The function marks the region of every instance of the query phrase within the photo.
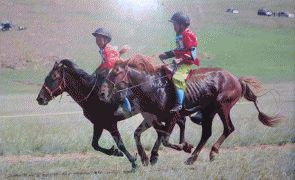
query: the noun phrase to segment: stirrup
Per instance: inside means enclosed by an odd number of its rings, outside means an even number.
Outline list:
[[[114,116],[124,116],[124,112],[122,108],[118,108],[114,113]]]
[[[190,117],[191,121],[192,121],[197,124],[200,125],[202,125],[203,117],[202,118],[202,113],[200,112],[196,112],[198,113],[191,116]]]
[[[177,112],[182,109],[183,106],[181,104],[177,104],[174,108],[170,110],[170,113],[174,113]]]

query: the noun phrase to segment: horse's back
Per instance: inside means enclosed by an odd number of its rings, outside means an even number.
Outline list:
[[[234,75],[225,69],[221,68],[211,67],[205,67],[203,68],[192,69],[190,73],[191,75],[188,80],[187,82],[194,82],[198,80],[206,79],[211,78],[231,79],[239,80],[238,79],[235,75]]]
[[[215,72],[228,71],[222,68],[210,67],[201,67],[203,68],[192,69],[192,73],[194,74],[198,74],[198,75],[202,74],[206,74]]]
[[[226,70],[222,68],[207,67],[203,68],[193,69],[191,73],[192,73],[190,77],[187,82],[187,94],[190,99],[194,99],[195,100],[199,99],[201,97],[205,98],[206,97],[215,97],[214,99],[224,100],[227,99],[234,99],[239,96],[240,96],[241,92],[241,85],[237,77]]]

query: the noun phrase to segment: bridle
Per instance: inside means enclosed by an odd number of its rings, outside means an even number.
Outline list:
[[[131,88],[126,88],[121,90],[117,90],[116,85],[123,82],[126,84],[130,84],[129,83],[130,80],[126,80],[128,81],[124,80],[127,78],[128,70],[129,72],[128,63],[126,69],[127,67],[127,69],[123,79],[120,81],[116,83],[115,83],[111,80],[108,78],[108,75],[105,79],[111,83],[112,84],[113,84],[114,89],[112,93],[115,94],[119,92],[121,92],[129,89]]]
[[[64,65],[62,65],[63,70],[63,74],[62,79],[58,86],[53,90],[50,90],[44,83],[43,86],[47,91],[50,95],[50,98],[53,99],[63,93],[65,88],[66,88],[65,76],[65,72]],[[95,84],[93,86],[91,90],[87,96],[81,100],[75,101],[78,103],[83,101],[87,99],[90,95],[96,86],[97,82],[97,80],[95,80]],[[56,95],[53,94],[57,91],[60,90],[61,92],[60,94]],[[59,63],[60,64],[59,62],[56,66],[58,67]]]
[[[49,86],[46,86],[44,82],[43,86],[47,91],[50,95],[51,100],[52,99],[58,96],[57,94],[57,96],[53,94],[57,91],[60,90],[61,90],[61,95],[64,90],[66,86],[65,79],[65,73],[63,68],[63,74],[62,79],[58,86],[53,90],[51,90],[47,87]],[[57,66],[61,63],[59,63],[55,66]],[[62,67],[64,67],[63,65]]]

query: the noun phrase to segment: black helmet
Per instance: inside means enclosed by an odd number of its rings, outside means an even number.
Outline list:
[[[105,28],[99,28],[93,33],[91,34],[96,37],[97,35],[101,35],[106,37],[110,39],[108,40],[111,41],[112,37],[110,32]]]
[[[180,11],[180,12],[175,13],[170,20],[167,21],[174,23],[175,22],[176,22],[180,24],[182,24],[186,26],[187,28],[190,24],[190,17],[186,14],[185,13]]]

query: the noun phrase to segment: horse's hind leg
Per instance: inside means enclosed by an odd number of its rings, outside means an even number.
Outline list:
[[[234,130],[235,129],[232,123],[230,116],[230,108],[228,107],[223,107],[218,113],[220,117],[224,127],[224,129],[223,133],[215,144],[213,145],[209,156],[211,161],[213,161],[215,156],[219,153],[219,149],[221,145],[224,141]]]
[[[212,125],[213,119],[216,113],[215,110],[213,113],[212,110],[209,108],[207,108],[207,109],[203,111],[203,115],[202,130],[202,134],[201,139],[198,145],[192,154],[190,158],[189,157],[185,163],[186,165],[190,165],[194,163],[197,159],[200,152],[201,151],[212,134]]]

